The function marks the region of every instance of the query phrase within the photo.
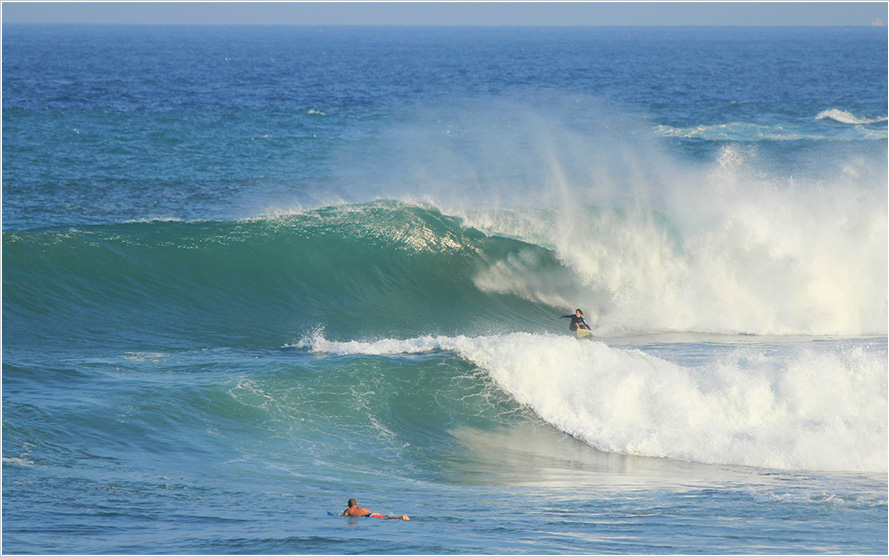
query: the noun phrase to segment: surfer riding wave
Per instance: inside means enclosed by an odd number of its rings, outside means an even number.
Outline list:
[[[588,337],[591,333],[591,329],[584,319],[582,309],[576,309],[574,314],[564,315],[560,318],[571,318],[569,329],[577,334],[579,338]]]
[[[590,330],[589,325],[584,321],[583,313],[581,309],[576,309],[574,314],[564,315],[560,318],[570,318],[571,322],[569,326],[570,330],[574,332],[578,330],[579,328],[583,330]]]

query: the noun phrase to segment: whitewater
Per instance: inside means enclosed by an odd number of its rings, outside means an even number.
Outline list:
[[[887,36],[880,28],[600,28],[578,29],[3,26],[3,552],[13,554],[801,554],[887,554],[889,276]],[[351,497],[375,513],[412,517],[411,522],[338,517]],[[577,339],[561,316],[583,308],[593,339]]]
[[[783,347],[781,341],[767,349],[742,345],[705,364],[685,366],[632,349],[611,347],[602,342],[586,343],[562,336],[515,333],[503,336],[477,337],[425,337],[400,341],[389,339],[371,343],[329,341],[320,335],[296,344],[313,352],[340,355],[392,355],[450,351],[487,371],[496,384],[547,422],[604,452],[666,458],[712,464],[728,464],[783,469],[886,472],[888,457],[885,441],[887,399],[874,394],[887,392],[886,352],[869,350],[869,343],[833,344],[818,348]]]

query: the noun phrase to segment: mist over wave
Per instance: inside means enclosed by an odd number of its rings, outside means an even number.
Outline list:
[[[574,272],[584,291],[574,285],[564,285],[534,273],[534,262],[517,258],[498,263],[477,277],[478,286],[498,292],[510,292],[564,307],[587,306],[599,312],[598,326],[610,329],[677,330],[769,334],[863,334],[887,332],[887,283],[888,223],[885,187],[867,191],[853,184],[775,184],[745,170],[746,153],[726,147],[717,166],[695,183],[678,183],[662,191],[664,212],[656,212],[640,206],[622,210],[588,210],[577,206],[559,211],[467,211],[466,222],[483,230],[552,246],[559,260]]]
[[[477,100],[415,109],[384,134],[386,147],[368,146],[360,160],[375,161],[350,177],[372,185],[367,194],[434,207],[487,234],[505,236],[547,248],[570,273],[558,273],[536,262],[540,252],[526,251],[493,262],[477,274],[474,284],[485,291],[508,294],[562,308],[586,307],[595,312],[602,330],[669,330],[767,334],[886,334],[888,324],[888,178],[885,148],[846,149],[844,140],[777,154],[757,145],[718,142],[708,156],[690,161],[668,147],[645,118],[589,98],[554,96],[532,102]]]

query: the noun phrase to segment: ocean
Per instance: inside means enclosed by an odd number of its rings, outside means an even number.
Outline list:
[[[2,552],[18,554],[888,554],[888,37],[886,28],[493,28],[3,25],[2,47]],[[410,521],[339,517],[351,497],[378,514],[411,516]],[[579,307],[593,329],[593,340],[574,338],[564,317]]]

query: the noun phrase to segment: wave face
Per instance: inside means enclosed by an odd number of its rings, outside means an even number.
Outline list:
[[[475,272],[487,262],[530,249],[559,269],[548,251],[503,238],[490,238],[437,211],[393,203],[378,203],[318,210],[295,216],[224,223],[147,222],[82,228],[77,230],[5,233],[3,261],[14,261],[4,275],[4,306],[10,338],[53,337],[60,328],[89,343],[91,338],[127,342],[128,332],[149,331],[158,339],[178,338],[182,342],[229,342],[281,346],[303,327],[324,326],[330,332],[343,335],[402,334],[406,331],[466,329],[475,318],[484,326],[502,311],[521,321],[535,316],[535,305],[521,301],[505,301],[473,287]]]

